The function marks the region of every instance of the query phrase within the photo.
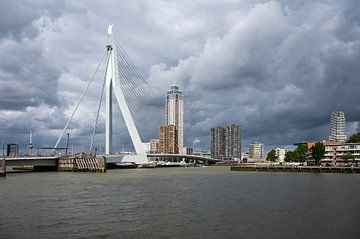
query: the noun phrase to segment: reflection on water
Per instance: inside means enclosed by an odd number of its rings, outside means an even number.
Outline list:
[[[206,168],[174,168],[111,170],[105,174],[56,172],[46,173],[8,174],[6,178],[0,178],[0,238],[52,238],[65,237],[88,238],[104,237],[115,238],[270,238],[360,238],[360,175],[330,174],[233,172],[227,167],[208,167]]]

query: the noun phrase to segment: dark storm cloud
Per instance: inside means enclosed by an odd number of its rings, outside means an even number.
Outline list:
[[[22,44],[9,40],[4,40],[0,45],[0,53],[2,57],[0,60],[0,96],[0,109],[21,110],[28,106],[35,106],[43,104],[55,105],[59,103],[57,97],[57,82],[60,75],[60,71],[50,64],[51,63],[42,52],[42,48],[35,43],[29,42]]]
[[[153,106],[136,114],[137,121],[149,123],[140,123],[139,128],[152,127],[145,139],[157,137],[158,125],[149,119],[147,112],[151,111],[163,116],[165,91],[175,82],[183,86],[185,97],[185,144],[208,150],[210,128],[235,123],[243,125],[243,144],[245,151],[249,141],[257,140],[269,145],[288,145],[298,141],[327,139],[329,130],[328,124],[330,113],[335,110],[343,110],[347,116],[349,132],[357,129],[360,116],[360,103],[356,98],[360,89],[360,1],[338,1],[334,0],[312,1],[291,0],[227,1],[139,1],[78,2],[60,1],[7,1],[2,4],[0,19],[0,118],[8,130],[2,129],[1,134],[6,136],[23,129],[36,128],[38,137],[53,143],[77,101],[81,92],[95,67],[104,47],[106,28],[109,23],[114,24],[118,39],[150,83],[163,97],[157,97]],[[92,128],[99,95],[100,80],[96,80],[70,127],[73,143],[86,145]],[[115,148],[120,149],[121,144],[129,147],[129,137],[116,106],[115,137]],[[103,133],[104,117],[102,113],[99,124],[99,133]],[[103,144],[103,135],[98,134],[99,144]],[[9,121],[17,121],[12,126],[5,123]],[[43,116],[42,111],[52,112]]]
[[[224,36],[208,40],[202,53],[181,61],[176,67],[169,69],[154,69],[152,78],[173,78],[182,82],[188,95],[186,112],[191,115],[187,125],[189,144],[195,137],[201,137],[208,142],[209,128],[237,122],[243,126],[245,141],[256,140],[275,145],[284,145],[303,140],[320,140],[327,139],[329,116],[333,110],[344,110],[350,123],[360,119],[359,102],[353,99],[360,90],[358,82],[360,74],[359,27],[357,15],[359,14],[358,2],[345,1],[340,3],[335,1],[299,2],[293,5],[294,1],[284,1],[280,2],[271,1],[255,5],[246,16],[239,18]]]
[[[64,6],[62,2],[58,1],[2,1],[0,11],[0,77],[0,109],[11,110],[23,110],[29,106],[37,106],[41,104],[57,105],[59,102],[57,98],[57,83],[61,73],[52,63],[46,54],[41,39],[37,39],[41,29],[46,24],[44,19],[52,20],[59,16]]]
[[[2,126],[0,129],[0,137],[6,143],[12,143],[17,142],[23,144],[28,142],[28,134],[31,129],[38,138],[33,138],[39,147],[39,138],[45,143],[49,145],[48,138],[55,137],[51,129],[59,129],[63,127],[63,122],[65,118],[63,113],[65,104],[61,107],[58,95],[58,80],[61,74],[61,70],[55,66],[47,54],[40,36],[43,27],[45,27],[58,17],[64,8],[64,4],[59,1],[2,1],[0,11],[0,123]]]
[[[39,19],[40,17],[47,16],[51,18],[55,18],[59,16],[61,12],[64,7],[63,1],[58,1],[54,0],[50,1],[45,1],[41,0],[35,1],[29,0],[21,1],[17,1],[5,0],[1,2],[0,15],[0,37],[7,37],[14,38],[20,40],[24,38],[30,38],[34,37],[38,34],[39,30],[33,25],[35,20]]]

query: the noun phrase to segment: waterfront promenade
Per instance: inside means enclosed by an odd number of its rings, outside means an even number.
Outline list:
[[[255,165],[243,165],[231,166],[231,171],[248,171],[255,172],[253,171],[264,172],[296,172],[317,173],[360,173],[360,167],[348,167],[326,166],[304,166],[282,165],[259,165],[253,164]]]

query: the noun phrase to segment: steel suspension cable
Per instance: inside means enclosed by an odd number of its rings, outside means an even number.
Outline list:
[[[109,58],[110,54],[109,52],[107,55],[107,60],[105,74],[102,86],[100,97],[98,105],[98,109],[97,110],[95,122],[93,128],[93,129],[90,146],[89,153],[91,156],[95,139],[96,131],[98,126],[98,122],[101,106],[102,104],[104,91],[106,82],[106,78],[109,61],[110,57]]]
[[[64,134],[67,129],[67,128],[76,112],[86,93],[91,83],[95,77],[96,73],[97,73],[102,62],[107,52],[105,52],[101,58],[98,65],[97,66],[95,71],[90,79],[87,84],[81,96],[79,101],[75,107],[63,130],[56,143],[54,147],[53,152],[55,151],[58,146],[58,145]]]
[[[130,79],[130,76],[121,70],[119,68],[119,72],[124,78],[121,79],[124,86],[126,86],[131,93],[135,95],[133,96],[137,96],[140,101],[146,104],[148,104],[150,103],[150,99],[146,99],[148,98],[144,97],[144,93],[142,91],[138,90],[138,86],[133,82],[134,77],[132,77],[133,79]],[[128,96],[129,96],[129,94],[126,90],[125,94]],[[126,69],[128,68],[126,66],[122,66]]]
[[[126,66],[122,65],[124,67],[119,67],[119,73],[122,78],[120,78],[123,86],[129,86],[128,91],[124,89],[124,94],[126,95],[128,104],[133,116],[135,116],[140,112],[139,103],[137,102],[141,102],[146,105],[150,105],[150,100],[143,97],[143,93],[140,91],[136,90],[136,84],[140,84],[137,82],[133,82],[134,76],[130,75]],[[146,127],[142,124],[135,124],[139,127],[138,128],[143,136],[148,136],[148,135],[147,131],[143,128]],[[133,117],[134,121],[138,123],[137,117]],[[122,63],[120,62],[118,61],[118,63]],[[125,70],[120,70],[123,69]]]
[[[148,85],[148,82],[146,81],[141,73],[126,52],[121,46],[119,42],[117,41],[116,43],[118,50],[119,48],[122,54],[117,53],[126,61],[128,66],[131,68],[135,75],[137,79],[138,79],[146,85]],[[149,91],[150,95],[156,95],[156,93],[150,87],[146,89],[150,90]]]

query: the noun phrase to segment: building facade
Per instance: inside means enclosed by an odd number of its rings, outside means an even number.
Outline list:
[[[178,148],[178,141],[177,143],[178,138],[177,127],[173,125],[163,125],[161,126],[160,127],[159,148],[160,149],[158,149],[160,153],[169,154],[177,154],[179,153]]]
[[[224,128],[219,127],[217,128],[211,128],[211,157],[217,159],[223,159],[225,156],[225,151]]]
[[[264,144],[258,142],[254,142],[249,145],[249,158],[253,160],[260,161],[264,160]]]
[[[18,156],[19,154],[19,145],[17,144],[7,144],[6,147],[6,156]]]
[[[285,149],[280,148],[276,148],[275,152],[276,150],[276,153],[277,161],[282,163],[283,162],[285,161],[285,158],[287,150]]]
[[[166,116],[165,119],[165,124],[168,125],[174,125],[177,129],[177,147],[178,147],[177,151],[181,153],[183,149],[184,145],[184,101],[183,92],[180,90],[178,85],[173,85],[167,92],[166,98],[165,111]]]
[[[151,139],[150,142],[150,153],[158,153],[160,152],[159,147],[159,139]]]
[[[341,111],[331,112],[330,127],[330,132],[329,141],[336,142],[342,142],[346,141],[347,136],[346,133],[346,121],[345,117],[344,112]]]
[[[191,147],[183,147],[183,149],[182,153],[188,155],[193,155],[194,149]]]
[[[241,126],[234,124],[226,127],[211,128],[211,157],[218,159],[236,159],[241,160]]]
[[[325,151],[324,158],[320,161],[326,163],[330,163],[333,165],[341,164],[345,161],[342,159],[343,155],[349,154],[353,156],[355,158],[352,162],[358,165],[360,164],[360,143],[345,143],[341,141],[337,142],[322,142],[325,147]],[[312,148],[315,144],[315,142],[309,142],[311,143],[307,143],[307,144],[308,149],[307,160],[312,160]]]
[[[231,159],[235,159],[240,160],[241,158],[241,129],[240,125],[236,125],[234,124],[225,128],[224,132],[225,134],[225,158]]]

